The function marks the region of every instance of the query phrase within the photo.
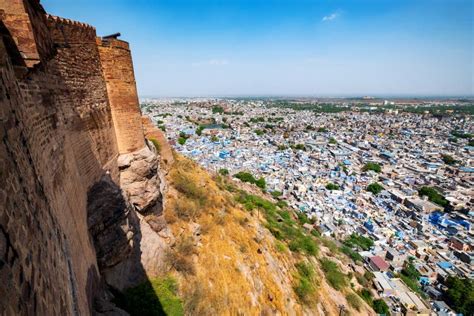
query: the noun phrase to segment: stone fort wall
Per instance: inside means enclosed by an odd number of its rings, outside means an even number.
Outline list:
[[[105,43],[97,39],[95,28],[85,24],[47,15],[37,0],[0,0],[0,144],[0,285],[0,315],[86,315],[91,313],[102,284],[94,241],[90,236],[88,222],[94,210],[87,203],[90,189],[106,176],[118,183],[117,157],[121,153],[129,152],[145,146],[129,48],[125,42]],[[103,223],[93,228],[101,233],[114,221],[102,214]],[[126,216],[120,215],[119,221],[124,221]],[[116,251],[124,255],[128,251]]]

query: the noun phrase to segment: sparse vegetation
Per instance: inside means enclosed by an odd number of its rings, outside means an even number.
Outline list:
[[[294,285],[294,290],[300,300],[305,303],[310,303],[310,298],[315,292],[316,288],[314,284],[315,282],[314,277],[315,275],[315,271],[313,267],[310,263],[302,262],[298,262],[296,266],[298,273],[296,278],[297,280],[295,287]]]
[[[240,172],[234,175],[234,177],[244,182],[254,184],[262,189],[265,189],[266,185],[265,179],[262,177],[258,179],[256,179],[253,175],[248,172]]]
[[[161,146],[157,139],[155,138],[150,138],[148,139],[152,142],[158,153],[161,151]]]
[[[300,224],[292,219],[288,211],[283,210],[273,203],[256,195],[252,195],[242,191],[241,190],[235,199],[240,203],[249,211],[259,210],[263,212],[266,220],[266,226],[269,230],[278,240],[287,242],[290,250],[294,252],[301,252],[310,255],[316,255],[318,251],[318,248],[316,243],[312,236],[306,234]]]
[[[360,311],[361,308],[363,304],[359,296],[353,293],[350,293],[346,295],[346,299],[348,303],[350,306],[358,311]]]
[[[328,282],[333,288],[337,290],[341,290],[348,286],[348,280],[345,274],[341,272],[337,264],[329,259],[325,258],[320,259],[321,267],[325,275]]]

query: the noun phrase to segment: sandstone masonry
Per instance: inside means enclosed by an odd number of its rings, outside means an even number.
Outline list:
[[[137,254],[141,231],[136,211],[160,212],[161,195],[159,191],[158,162],[154,148],[145,141],[141,119],[130,51],[128,43],[115,39],[104,40],[97,37],[95,29],[87,24],[47,15],[38,0],[0,0],[0,271],[0,315],[81,315],[122,312],[104,303],[108,296],[109,283],[103,275],[115,280],[114,267],[130,259],[131,254]],[[120,283],[121,289],[145,276],[144,271],[140,271],[139,260],[134,265],[134,276]],[[133,158],[127,168],[127,174],[122,175],[117,160],[128,161],[120,155],[128,155]],[[148,194],[143,197],[137,195],[144,186]],[[125,187],[121,182],[125,177],[127,182]]]

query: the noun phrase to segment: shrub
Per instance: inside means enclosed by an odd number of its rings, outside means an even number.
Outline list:
[[[314,278],[315,272],[313,267],[308,263],[300,262],[296,264],[296,266],[298,272],[296,285],[293,288],[299,299],[305,303],[310,303],[310,296],[315,293]]]
[[[340,249],[342,253],[346,254],[349,257],[355,262],[363,263],[363,257],[358,253],[352,250],[352,249],[345,245],[343,245]]]
[[[372,239],[363,236],[358,234],[353,233],[344,241],[344,245],[349,246],[347,247],[354,248],[359,247],[364,250],[366,251],[370,249],[370,248],[374,246],[374,243]]]
[[[350,306],[358,311],[360,311],[360,310],[362,306],[363,305],[361,300],[357,295],[353,293],[350,293],[346,295],[346,299],[348,303]]]
[[[282,195],[282,192],[275,190],[271,192],[271,194],[274,198],[278,197]]]
[[[332,136],[329,140],[329,144],[337,144],[338,143],[336,139],[333,137]]]
[[[373,298],[371,293],[370,290],[363,288],[359,293],[359,295],[368,305],[373,306]]]
[[[257,136],[261,136],[262,135],[265,133],[263,130],[258,129],[254,131]]]
[[[328,132],[327,128],[323,127],[319,127],[317,131],[323,133]]]
[[[187,139],[183,137],[179,137],[178,139],[178,143],[181,145],[184,145],[185,144]]]
[[[167,266],[173,268],[177,271],[181,272],[185,274],[189,274],[194,275],[195,273],[195,268],[191,257],[189,256],[185,256],[181,254],[175,250],[167,250],[164,254],[164,261]]]
[[[385,301],[381,299],[378,299],[373,301],[373,308],[376,313],[380,314],[384,314],[388,316],[390,315],[389,308]]]
[[[376,183],[372,183],[367,186],[367,191],[371,192],[375,195],[379,194],[384,188],[378,183],[374,182]]]
[[[240,172],[236,174],[235,173],[234,177],[241,180],[243,182],[254,184],[262,189],[265,189],[266,185],[265,179],[262,177],[258,179],[256,179],[253,175],[248,172]]]
[[[157,139],[153,138],[149,138],[150,141],[152,142],[156,149],[158,153],[161,151],[161,146]]]
[[[194,219],[195,217],[199,212],[199,207],[195,201],[187,199],[188,198],[181,198],[177,200],[176,200],[174,204],[174,210],[177,216],[181,219],[190,220],[190,219]]]
[[[325,275],[328,282],[333,288],[337,290],[341,290],[346,287],[348,286],[348,281],[345,274],[342,273],[339,269],[338,265],[334,262],[326,258],[322,258],[320,261],[321,263],[321,267],[324,272]]]
[[[328,248],[330,251],[330,253],[334,254],[338,252],[338,248],[335,242],[332,240],[328,238],[322,238],[322,242],[324,246]]]
[[[369,170],[376,172],[376,173],[380,173],[381,171],[381,167],[380,165],[376,163],[368,162],[363,166],[362,171],[364,172],[371,171]]]
[[[219,168],[219,172],[218,170],[219,174],[220,174],[224,176],[230,175],[229,174],[229,173],[228,169],[222,168],[220,170]]]
[[[284,252],[286,251],[286,247],[282,242],[278,241],[276,241],[275,244],[276,250],[279,252]]]

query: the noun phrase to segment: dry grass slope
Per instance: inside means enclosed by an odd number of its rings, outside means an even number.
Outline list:
[[[179,282],[179,294],[184,302],[185,313],[189,315],[300,315],[337,314],[337,304],[343,303],[355,314],[369,315],[367,305],[359,306],[360,312],[350,308],[344,294],[339,295],[340,300],[334,301],[332,291],[326,283],[321,281],[324,277],[316,257],[317,250],[303,248],[299,251],[291,251],[289,247],[291,241],[284,238],[277,240],[268,228],[282,227],[282,233],[294,232],[299,226],[297,217],[267,200],[272,197],[253,197],[252,203],[258,200],[256,209],[249,210],[248,206],[238,202],[242,193],[230,179],[210,174],[188,159],[175,154],[175,161],[168,173],[169,188],[167,193],[164,214],[176,238],[176,242],[167,254],[168,270],[163,272],[173,274]],[[311,234],[297,232],[297,237],[305,243]],[[278,215],[276,223],[268,222],[274,220],[268,214]],[[284,220],[289,226],[274,226]],[[264,210],[270,206],[270,212]]]

